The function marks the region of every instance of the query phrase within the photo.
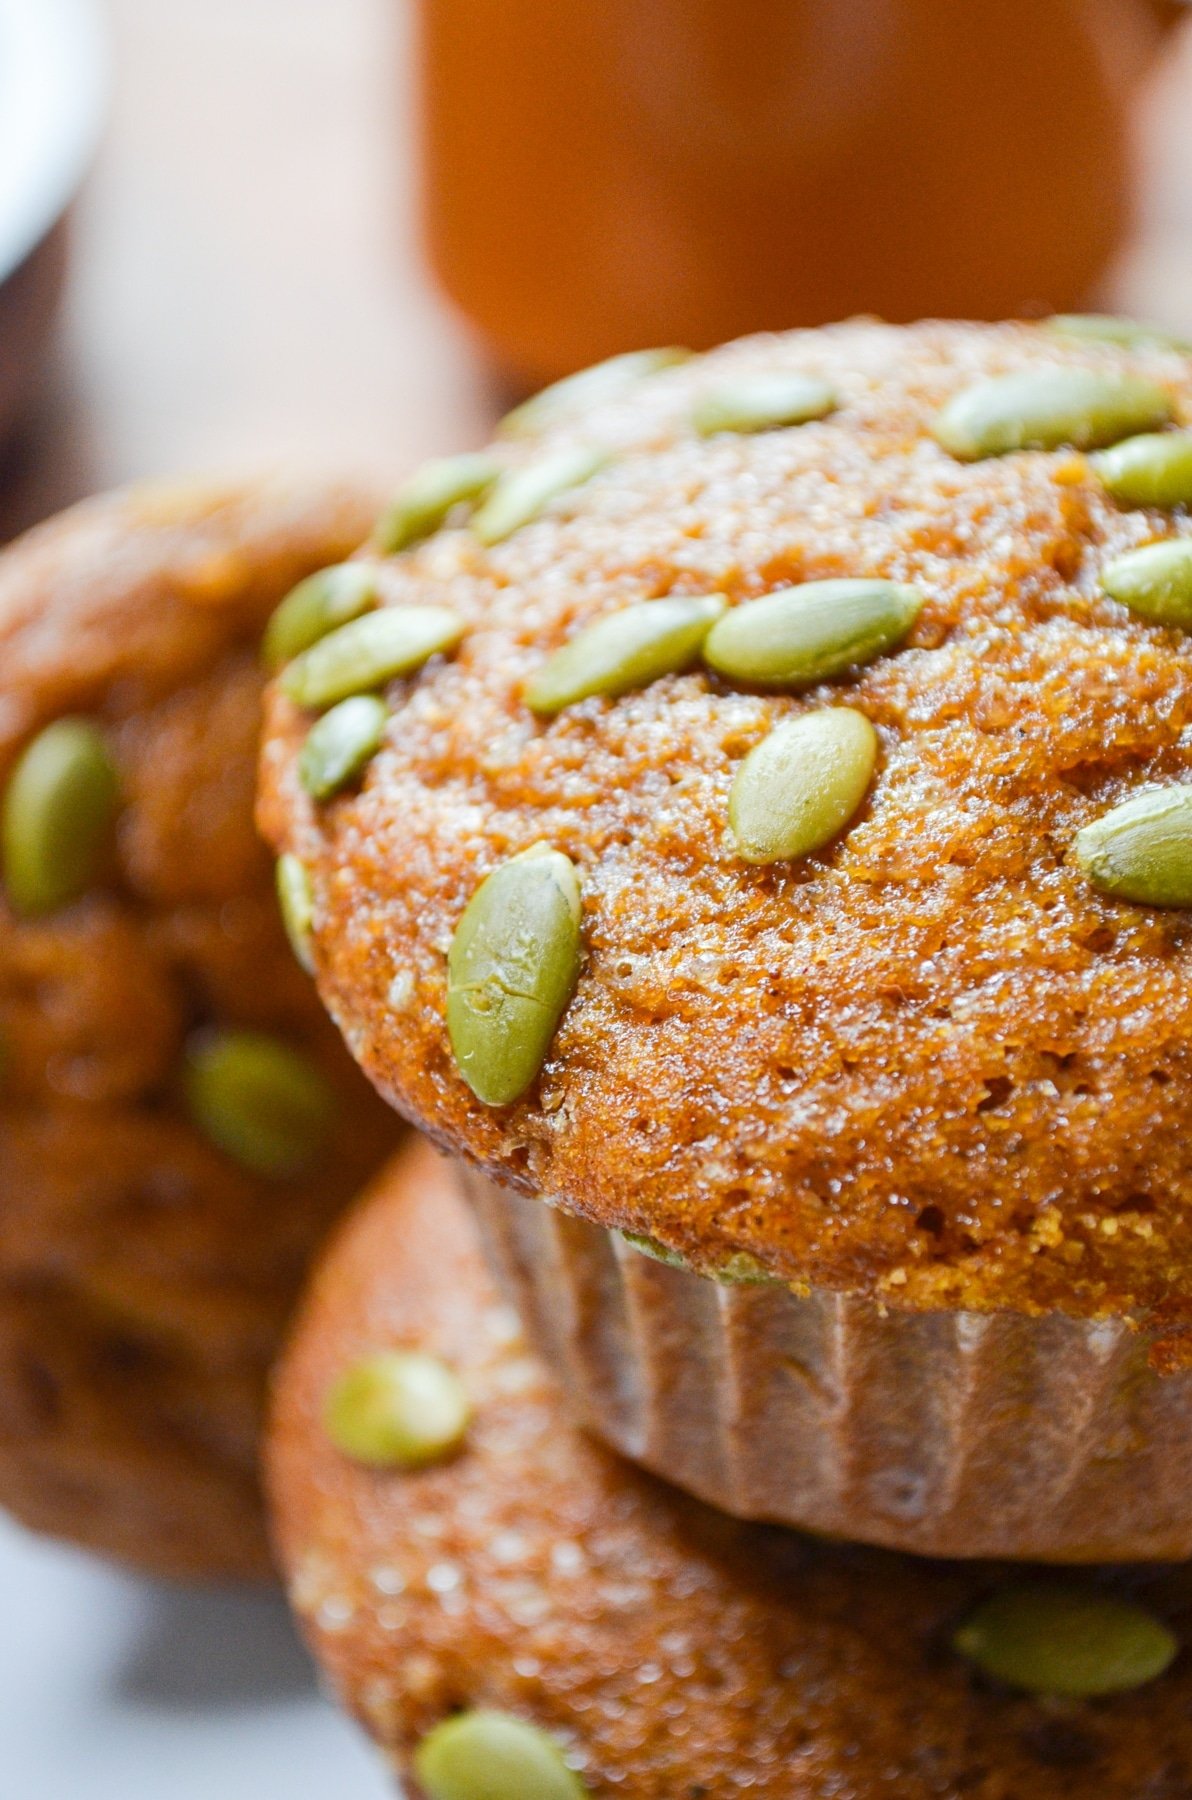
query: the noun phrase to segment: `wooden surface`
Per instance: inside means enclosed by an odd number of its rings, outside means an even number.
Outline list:
[[[42,404],[0,487],[0,536],[87,492],[142,475],[292,462],[401,470],[425,454],[477,441],[499,405],[466,330],[436,296],[418,261],[407,83],[408,0],[110,0],[117,73],[106,147],[77,214],[74,273],[61,344]],[[1143,196],[1139,232],[1107,289],[1104,301],[1192,332],[1192,32],[1186,27],[1140,119]]]

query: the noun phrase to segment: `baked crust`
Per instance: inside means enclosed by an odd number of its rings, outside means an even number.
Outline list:
[[[1143,783],[1186,779],[1192,752],[1192,660],[1186,635],[1143,622],[1098,592],[1098,572],[1110,557],[1155,536],[1190,532],[1187,516],[1118,509],[1079,453],[1021,453],[962,466],[928,434],[940,404],[984,375],[1054,365],[1150,376],[1192,410],[1192,363],[1174,351],[1067,340],[1040,327],[931,324],[905,330],[862,322],[737,344],[647,378],[631,395],[564,419],[510,460],[580,438],[612,449],[609,466],[495,549],[450,529],[387,565],[386,598],[450,603],[471,628],[458,652],[390,690],[394,717],[361,791],[316,809],[299,789],[293,764],[308,721],[275,691],[264,768],[263,825],[315,870],[320,988],[370,1077],[411,1119],[500,1179],[549,1196],[597,1223],[651,1234],[704,1269],[744,1252],[790,1283],[874,1295],[889,1304],[1145,1315],[1178,1330],[1192,1305],[1187,1239],[1192,1208],[1192,924],[1187,917],[1100,897],[1069,859],[1076,830]],[[791,697],[749,693],[697,671],[535,721],[520,689],[547,654],[590,618],[652,595],[719,590],[740,601],[794,580],[874,574],[920,584],[927,601],[906,645],[857,674]],[[468,897],[496,863],[542,838],[573,857],[583,881],[585,963],[537,1085],[513,1107],[489,1110],[474,1100],[451,1061],[444,1024],[446,947]],[[794,866],[746,867],[726,839],[726,796],[740,760],[776,720],[842,699],[873,719],[882,749],[871,797],[841,840]],[[773,366],[826,376],[843,400],[832,417],[791,430],[700,439],[688,424],[693,398],[724,379]]]
[[[287,946],[278,917],[270,859],[252,827],[253,787],[263,679],[255,645],[270,611],[296,579],[346,554],[371,519],[372,496],[348,485],[280,481],[242,486],[148,487],[90,502],[27,536],[0,556],[0,790],[23,743],[57,716],[82,713],[100,723],[120,769],[123,797],[116,870],[81,902],[45,918],[17,920],[0,904],[0,1499],[26,1523],[168,1574],[262,1575],[270,1568],[257,1491],[257,1438],[266,1372],[312,1247],[395,1141],[395,1123],[349,1061]],[[184,1037],[205,1024],[245,1026],[281,1035],[317,1061],[338,1094],[338,1125],[325,1157],[301,1179],[268,1182],[232,1164],[190,1124],[179,1085]]]
[[[623,1793],[640,1800],[713,1800],[741,1790],[764,1800],[1006,1800],[1029,1794],[1033,1800],[1181,1800],[1192,1787],[1192,1677],[1185,1656],[1152,1685],[1107,1701],[1046,1703],[981,1684],[948,1646],[967,1610],[1021,1567],[947,1564],[821,1543],[788,1531],[739,1524],[635,1470],[578,1433],[497,1298],[447,1171],[426,1145],[413,1145],[350,1220],[319,1268],[277,1385],[268,1467],[280,1555],[305,1632],[338,1695],[389,1753],[404,1778],[418,1739],[454,1709],[480,1706],[512,1711],[551,1732],[570,1751],[596,1799]],[[455,1462],[414,1474],[374,1473],[350,1464],[326,1438],[321,1413],[330,1384],[360,1355],[397,1345],[441,1353],[461,1371],[477,1407],[467,1446]],[[1132,1593],[1184,1634],[1192,1616],[1192,1579],[1184,1567],[1081,1577]]]

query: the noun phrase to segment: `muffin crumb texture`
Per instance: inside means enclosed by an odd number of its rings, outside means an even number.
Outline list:
[[[1072,853],[1078,832],[1145,788],[1187,782],[1192,761],[1192,645],[1184,630],[1143,617],[1102,590],[1104,569],[1154,539],[1192,537],[1185,508],[1126,507],[1108,493],[1091,450],[1060,446],[958,460],[934,436],[943,408],[977,383],[1026,371],[1085,370],[1149,396],[1138,430],[1192,419],[1192,363],[1161,341],[1120,344],[1024,326],[855,324],[750,341],[655,371],[597,404],[543,408],[540,427],[497,448],[508,469],[593,448],[590,474],[487,545],[462,516],[377,568],[382,603],[445,605],[465,627],[459,647],[389,687],[390,723],[360,787],[319,805],[301,789],[296,762],[312,718],[274,688],[261,803],[267,834],[311,870],[319,985],[354,1051],[383,1092],[435,1137],[509,1184],[545,1194],[602,1225],[648,1234],[703,1269],[744,1253],[789,1283],[871,1295],[898,1307],[1045,1310],[1138,1318],[1165,1368],[1187,1361],[1192,1272],[1185,1245],[1192,1215],[1192,914],[1100,893]],[[923,599],[906,639],[859,668],[790,693],[755,689],[698,665],[618,696],[596,695],[538,718],[524,694],[549,657],[602,616],[659,597],[723,594],[732,608],[790,585],[839,577],[908,583]],[[459,1075],[445,1031],[446,950],[469,898],[495,867],[540,840],[572,859],[582,883],[583,968],[537,1081],[511,1106],[480,1105]],[[833,705],[856,709],[877,731],[874,780],[841,835],[799,860],[750,867],[727,831],[728,797],[743,760],[776,724]],[[772,370],[826,383],[836,408],[797,426],[700,434],[703,399]]]

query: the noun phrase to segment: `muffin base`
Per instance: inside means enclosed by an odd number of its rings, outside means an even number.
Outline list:
[[[1148,1365],[1149,1338],[1119,1321],[957,1311],[918,1313],[883,1310],[873,1301],[818,1290],[803,1298],[776,1284],[726,1284],[652,1260],[615,1235],[496,1183],[461,1163],[462,1183],[479,1220],[488,1258],[538,1351],[557,1373],[580,1420],[621,1453],[736,1517],[772,1521],[819,1533],[933,1556],[1019,1558],[1066,1563],[1182,1559],[1192,1554],[1192,1371],[1161,1376]]]
[[[1189,1800],[1192,1784],[1192,1568],[1137,1567],[1064,1578],[1080,1592],[1122,1594],[1162,1619],[1186,1647],[1164,1677],[1134,1691],[1088,1702],[1029,1697],[982,1679],[949,1646],[971,1609],[1007,1581],[1037,1578],[1004,1564],[927,1562],[734,1521],[635,1469],[571,1427],[558,1392],[498,1304],[451,1173],[426,1142],[415,1141],[374,1186],[321,1260],[277,1380],[266,1464],[280,1559],[306,1637],[331,1688],[389,1756],[410,1800],[423,1791],[408,1779],[420,1741],[446,1717],[474,1706],[510,1712],[550,1734],[581,1774],[591,1800],[1102,1800]],[[332,1443],[323,1424],[327,1393],[344,1371],[365,1354],[412,1347],[446,1358],[463,1379],[476,1409],[466,1443],[457,1457],[416,1471],[375,1470],[350,1462]]]

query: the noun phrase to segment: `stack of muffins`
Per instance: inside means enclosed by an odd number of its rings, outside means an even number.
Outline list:
[[[284,862],[292,926],[347,1043],[380,1092],[455,1160],[413,1149],[356,1216],[323,1263],[278,1384],[270,1482],[290,1592],[334,1685],[426,1800],[720,1800],[720,1796],[1156,1800],[1192,1794],[1189,1555],[1192,1551],[1192,1160],[1188,1132],[1192,1028],[1192,361],[1182,347],[1120,320],[1060,319],[1038,326],[848,326],[741,342],[696,360],[671,351],[621,358],[544,394],[511,417],[493,449],[422,470],[376,530],[347,613],[302,619],[269,700],[259,820]]]
[[[382,1174],[323,1256],[275,1385],[267,1473],[274,1545],[319,1662],[419,1800],[1086,1800],[1187,1800],[1192,1793],[1192,1146],[1192,353],[1147,328],[1073,317],[1034,326],[852,325],[737,343],[698,359],[670,350],[619,357],[526,403],[487,450],[429,464],[375,525],[371,498],[338,486],[139,492],[84,507],[0,558],[0,1501],[32,1523],[171,1574],[262,1574],[269,1563],[255,1467],[268,1372],[306,1263],[400,1132],[330,1030],[307,976],[375,1089],[423,1132]],[[252,791],[263,693],[264,742],[255,836]]]

